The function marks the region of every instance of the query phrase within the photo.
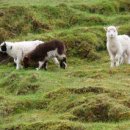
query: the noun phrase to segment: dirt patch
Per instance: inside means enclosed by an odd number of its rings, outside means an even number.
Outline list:
[[[119,91],[113,90],[115,91],[110,91],[110,93],[108,95],[113,98],[118,99],[125,98],[123,99],[127,98],[127,95],[124,91],[124,93]]]
[[[78,94],[90,93],[90,92],[98,94],[101,93],[108,93],[108,90],[103,89],[105,88],[97,87],[91,87],[90,85],[90,87],[76,88],[72,89],[74,88],[69,89],[69,91],[73,93]]]
[[[36,100],[38,101],[31,100],[27,100],[27,99],[23,101],[15,101],[11,99],[7,98],[8,99],[2,99],[2,101],[0,100],[1,101],[0,106],[0,116],[5,117],[15,114],[30,110],[31,108],[31,110],[34,109],[38,109],[36,110],[42,109],[42,110],[47,108],[48,105],[50,101],[48,100]]]
[[[82,71],[75,71],[77,72],[72,72],[67,74],[67,76],[71,77],[71,76],[75,77],[79,77],[80,78],[88,76],[88,72]]]
[[[16,73],[10,73],[12,74],[7,73],[9,74],[4,74],[5,78],[7,79],[2,81],[0,85],[4,88],[5,88],[8,93],[11,93],[17,95],[25,95],[35,93],[38,91],[40,86],[38,82],[37,83],[38,77],[38,75],[33,73],[30,75],[32,76],[28,75],[26,76],[20,75]]]
[[[34,17],[33,16],[32,14],[27,14],[27,16],[26,14],[24,18],[25,20],[29,25],[29,22],[31,22],[31,26],[30,26],[33,32],[36,32],[34,33],[39,32],[49,30],[51,29],[49,25],[38,20]]]
[[[122,103],[129,108],[130,108],[130,97],[126,99],[120,102]]]
[[[28,84],[18,90],[17,93],[17,95],[23,95],[27,94],[34,93],[38,90],[39,86],[40,85],[34,84]]]
[[[87,103],[85,103],[82,105],[76,108],[74,108],[73,112],[74,116],[75,116],[79,119],[77,120],[88,122],[95,122],[100,121],[104,122],[109,121],[118,121],[126,119],[130,119],[130,109],[126,107],[125,106],[120,104],[109,98],[100,97],[98,98],[99,97],[95,98],[97,99],[91,100]]]
[[[99,87],[90,87],[92,86],[88,87],[76,88],[63,88],[56,91],[51,92],[46,95],[45,97],[50,98],[54,98],[55,99],[57,97],[61,96],[65,94],[78,94],[93,93],[97,94],[104,93],[108,93],[109,91],[103,88]]]
[[[14,103],[12,100],[12,104],[10,100],[6,99],[2,99],[1,103],[0,104],[0,116],[3,117],[9,116],[10,114],[14,113],[15,109]]]
[[[94,106],[91,108],[89,108],[85,105],[81,106],[84,108],[79,108],[75,110],[74,110],[73,114],[76,116],[77,116],[78,119],[82,121],[107,121],[108,119],[108,109],[109,105],[105,104],[99,104],[95,106]]]

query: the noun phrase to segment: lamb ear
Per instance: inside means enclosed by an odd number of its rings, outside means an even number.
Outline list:
[[[107,31],[107,27],[103,27],[105,31]]]

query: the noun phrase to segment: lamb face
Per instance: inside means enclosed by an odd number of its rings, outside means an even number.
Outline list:
[[[117,28],[114,26],[110,26],[106,28],[105,27],[106,33],[107,38],[111,38],[112,39],[117,37],[118,33]]]

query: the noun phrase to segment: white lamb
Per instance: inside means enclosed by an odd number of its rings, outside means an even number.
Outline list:
[[[16,63],[16,69],[18,69],[22,68],[21,62],[22,62],[24,56],[28,53],[34,49],[35,49],[36,46],[42,43],[45,43],[42,41],[37,40],[35,41],[30,41],[14,42],[3,42],[0,46],[0,51],[6,53],[10,56],[14,58],[14,62]]]
[[[118,66],[126,61],[129,65],[130,63],[130,37],[126,35],[118,35],[118,31],[117,30],[118,28],[114,26],[111,26],[103,28],[106,30],[107,42],[107,49],[110,57],[111,63],[111,67]]]

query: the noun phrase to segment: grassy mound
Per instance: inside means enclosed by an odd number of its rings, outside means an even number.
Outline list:
[[[130,88],[129,90],[130,81],[129,77],[130,73],[129,65],[121,65],[119,68],[109,69],[109,58],[107,54],[104,50],[106,50],[106,38],[103,26],[116,25],[120,26],[119,30],[119,34],[126,34],[130,35],[130,17],[129,13],[130,9],[130,2],[127,0],[115,0],[111,1],[107,0],[81,0],[83,1],[75,0],[37,0],[21,0],[23,1],[15,0],[1,0],[0,9],[0,42],[5,40],[10,41],[35,40],[37,39],[45,41],[55,39],[59,39],[65,42],[67,49],[68,67],[65,71],[58,68],[50,61],[48,71],[41,70],[37,72],[34,68],[25,69],[18,71],[15,70],[15,66],[11,63],[5,62],[6,58],[1,53],[0,56],[0,114],[0,129],[7,130],[31,130],[35,129],[58,130],[125,130],[130,128],[129,122],[130,120]]]
[[[9,100],[4,98],[0,99],[4,101],[3,106],[3,108],[1,109],[1,113],[3,116],[7,116],[16,112],[25,111],[29,109],[40,109],[47,110],[60,113],[67,112],[71,113],[72,117],[68,117],[69,120],[91,121],[100,121],[104,122],[109,121],[118,121],[123,120],[130,119],[130,108],[126,101],[120,102],[120,98],[123,97],[129,98],[125,95],[121,95],[123,94],[118,92],[113,92],[109,90],[106,90],[102,88],[98,87],[85,87],[81,88],[65,88],[50,92],[40,99],[38,100],[28,100],[24,101],[20,100],[11,101],[13,100],[7,101]],[[24,89],[22,89],[22,94],[26,94],[30,94],[30,89],[27,89],[28,93],[26,93]],[[32,87],[33,91],[34,91],[34,86]],[[19,93],[21,94],[19,90]],[[64,100],[64,105],[63,103]]]
[[[66,71],[58,69],[55,65],[49,65],[49,69],[47,72],[43,70],[37,72],[31,68],[27,70],[14,71],[15,67],[11,64],[0,66],[0,76],[2,77],[0,80],[0,88],[1,92],[0,97],[0,113],[1,117],[0,123],[0,127],[4,129],[32,129],[41,128],[50,130],[53,129],[59,130],[61,129],[65,130],[74,129],[91,129],[93,126],[95,130],[98,128],[103,129],[108,124],[110,124],[107,129],[116,128],[116,125],[112,122],[116,122],[118,128],[120,123],[121,129],[125,123],[121,125],[121,121],[126,122],[126,127],[130,118],[129,89],[129,81],[128,77],[130,71],[129,66],[122,66],[116,69],[108,70],[108,66],[107,57],[103,59],[98,60],[100,61],[87,62],[78,58],[73,58],[68,61],[70,66]],[[115,82],[119,79],[119,83]],[[98,123],[94,125],[93,122]],[[104,122],[104,124],[99,123]]]
[[[51,129],[56,130],[80,130],[78,129],[82,130],[86,130],[83,128],[85,127],[79,126],[71,122],[63,121],[59,121],[55,122],[47,122],[45,123],[41,122],[33,123],[30,125],[24,124],[17,126],[13,126],[7,129],[10,130],[15,129],[24,130],[22,129],[26,130],[30,129],[33,130],[40,129],[53,130]]]
[[[9,76],[5,75],[5,79],[4,79],[2,83],[1,81],[1,86],[4,86],[8,92],[18,95],[25,94],[34,93],[38,90],[39,86],[37,83],[35,83],[38,79],[37,80],[37,75],[35,74],[34,73],[31,77],[30,75],[23,80],[23,76],[18,76],[20,75],[14,73],[10,75]],[[20,81],[22,82],[18,84],[18,81]]]
[[[84,58],[87,58],[92,60],[96,59],[100,57],[97,53],[97,51],[105,49],[105,31],[103,30],[103,26],[111,25],[112,24],[120,26],[120,32],[128,34],[130,33],[127,27],[129,27],[130,17],[128,13],[130,9],[129,8],[130,2],[124,0],[116,1],[117,0],[111,1],[103,1],[105,0],[99,1],[98,0],[94,2],[80,3],[76,4],[71,4],[71,2],[68,4],[64,2],[54,5],[44,5],[38,6],[33,5],[28,7],[24,6],[16,6],[2,7],[0,11],[1,20],[0,37],[1,41],[19,37],[34,33],[38,35],[38,37],[34,35],[33,38],[27,36],[29,40],[37,39],[41,39],[45,41],[56,38],[63,40],[68,46],[68,54],[74,55],[78,55]],[[55,34],[56,30],[60,30],[60,32],[56,33]],[[24,41],[26,38],[24,37]]]

